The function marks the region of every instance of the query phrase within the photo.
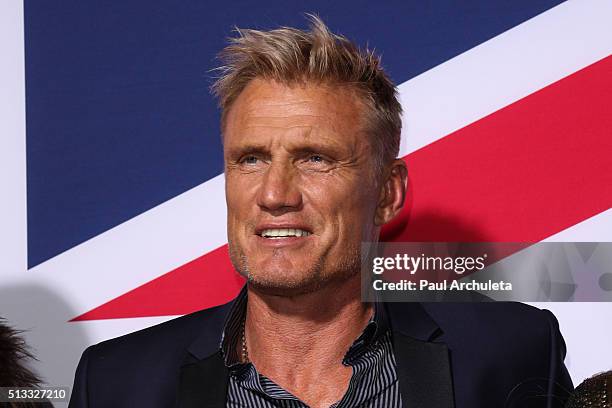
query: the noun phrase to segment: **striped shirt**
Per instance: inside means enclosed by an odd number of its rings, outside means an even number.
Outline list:
[[[354,369],[346,392],[340,401],[333,404],[330,408],[402,408],[392,344],[392,340],[383,304],[375,303],[375,314],[362,333],[347,351],[342,363]],[[231,408],[243,407],[256,408],[282,407],[287,408],[308,408],[305,403],[257,371],[252,363],[242,363],[238,353],[242,339],[242,326],[246,312],[247,291],[245,287],[236,300],[228,316],[221,341],[221,347],[226,365],[230,370],[226,407]]]

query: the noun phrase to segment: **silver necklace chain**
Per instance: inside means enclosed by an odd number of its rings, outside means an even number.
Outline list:
[[[248,352],[247,348],[246,339],[245,329],[245,325],[246,317],[242,324],[242,357],[242,362],[246,364],[247,363],[249,362]]]

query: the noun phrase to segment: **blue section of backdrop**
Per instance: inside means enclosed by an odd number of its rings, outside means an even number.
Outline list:
[[[305,27],[304,12],[317,12],[333,29],[363,45],[368,44],[383,55],[383,64],[397,83],[401,83],[558,4],[558,0],[405,1],[376,4],[370,1],[312,1],[219,2],[154,0],[108,1],[64,0],[60,2],[25,0],[28,221],[29,266],[34,266],[221,173],[222,163],[217,108],[208,91],[212,76],[209,70],[215,66],[214,56],[222,48],[234,25],[253,28],[271,28],[281,25]]]

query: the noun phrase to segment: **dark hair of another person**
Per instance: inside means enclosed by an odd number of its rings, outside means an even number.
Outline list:
[[[612,408],[612,371],[608,371],[596,375],[583,381],[575,390],[575,391],[567,402],[565,408],[581,408],[585,407],[592,408]]]
[[[0,386],[5,387],[36,387],[40,382],[39,378],[26,366],[26,362],[35,358],[28,349],[26,344],[22,337],[20,337],[20,332],[6,325],[4,319],[0,319]]]
[[[6,324],[4,319],[0,318],[0,387],[37,387],[41,384],[38,376],[27,367],[27,362],[36,359],[29,350],[23,338],[20,336],[21,332],[12,328]],[[0,402],[0,407],[53,407],[48,401],[42,401],[39,403],[12,403]]]

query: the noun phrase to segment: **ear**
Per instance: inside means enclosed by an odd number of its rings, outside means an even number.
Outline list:
[[[405,200],[407,185],[407,167],[403,160],[397,158],[392,164],[381,187],[379,198],[374,221],[376,226],[381,226],[392,220],[401,210]]]

